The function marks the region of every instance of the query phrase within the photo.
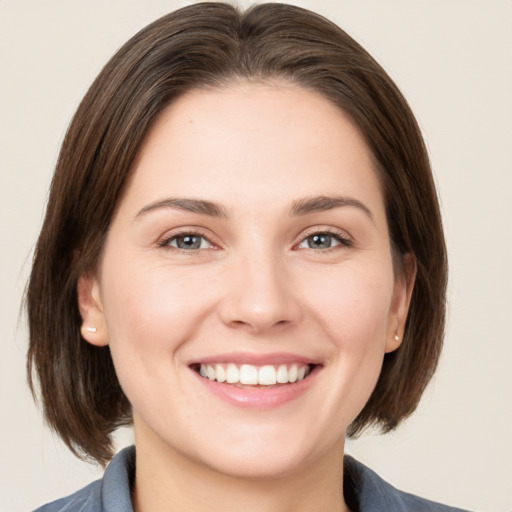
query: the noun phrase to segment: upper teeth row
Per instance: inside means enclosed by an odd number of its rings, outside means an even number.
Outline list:
[[[251,385],[273,385],[277,383],[292,383],[303,380],[309,372],[309,366],[301,364],[293,364],[289,366],[284,364],[277,366],[271,365],[267,365],[259,367],[247,364],[244,364],[239,367],[232,363],[226,365],[220,364],[209,365],[203,364],[200,365],[200,375],[211,380],[215,380],[218,382],[237,383]]]

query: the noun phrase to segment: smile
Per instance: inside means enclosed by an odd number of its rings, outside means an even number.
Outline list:
[[[196,370],[202,377],[216,382],[236,385],[261,386],[273,386],[281,384],[287,384],[299,382],[306,378],[311,373],[311,366],[303,363],[291,364],[269,365],[258,366],[249,364],[238,365],[234,363],[215,363],[213,364],[200,364]]]
[[[317,379],[324,366],[322,362],[301,356],[288,353],[259,354],[241,353],[227,353],[208,357],[189,362],[188,366],[202,388],[215,397],[234,406],[256,410],[268,410],[296,400],[307,393]]]

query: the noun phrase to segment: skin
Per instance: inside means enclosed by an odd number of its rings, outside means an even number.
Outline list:
[[[399,347],[415,275],[409,270],[407,278],[394,275],[382,190],[364,139],[343,112],[319,94],[288,84],[240,84],[217,90],[192,91],[174,102],[161,114],[142,146],[131,181],[112,221],[97,274],[79,279],[78,294],[85,339],[96,346],[109,344],[120,383],[133,406],[137,464],[133,502],[136,511],[234,510],[283,512],[347,510],[341,487],[345,429],[363,408],[377,381],[384,354]],[[287,403],[265,410],[238,407],[211,394],[189,366],[190,361],[232,352],[254,354],[290,353],[316,361],[319,370],[305,393]],[[216,202],[227,216],[215,216],[154,204],[171,197],[191,198]],[[295,215],[289,213],[293,205],[316,196],[349,198],[349,204]],[[202,237],[198,249],[179,249],[177,236],[193,232]],[[314,233],[333,233],[320,248],[309,247]],[[96,332],[85,331],[85,326],[96,326]]]

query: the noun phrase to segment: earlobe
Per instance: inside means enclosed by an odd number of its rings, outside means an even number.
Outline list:
[[[390,314],[390,320],[388,324],[388,330],[385,351],[386,353],[391,352],[399,348],[402,342],[411,299],[416,277],[417,269],[416,260],[413,254],[407,253],[402,257],[403,265],[403,270],[400,275],[396,277],[393,299]]]
[[[104,314],[99,289],[99,284],[96,278],[82,275],[79,279],[77,285],[77,295],[79,311],[82,319],[82,323],[80,331],[83,338],[88,342],[96,346],[103,346],[108,345],[108,336]]]

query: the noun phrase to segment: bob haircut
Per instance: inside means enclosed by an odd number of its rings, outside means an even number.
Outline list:
[[[75,455],[105,464],[113,455],[111,435],[115,429],[132,421],[131,407],[118,382],[108,347],[94,347],[81,338],[77,293],[78,277],[95,273],[113,214],[126,188],[138,149],[159,113],[180,95],[197,88],[222,88],[241,81],[293,83],[323,95],[347,114],[361,131],[370,150],[383,191],[396,276],[404,273],[403,255],[410,252],[416,260],[417,274],[402,344],[397,350],[385,355],[379,380],[367,404],[347,430],[352,437],[371,425],[387,433],[413,412],[438,363],[444,330],[447,271],[446,251],[438,201],[426,149],[414,116],[397,87],[372,57],[343,30],[319,15],[298,7],[274,3],[257,5],[245,11],[224,3],[206,2],[185,7],[156,20],[133,37],[108,62],[85,95],[66,133],[53,177],[44,223],[37,243],[27,291],[27,305],[30,340],[27,362],[29,384],[34,395],[40,395],[47,423],[56,431]]]

